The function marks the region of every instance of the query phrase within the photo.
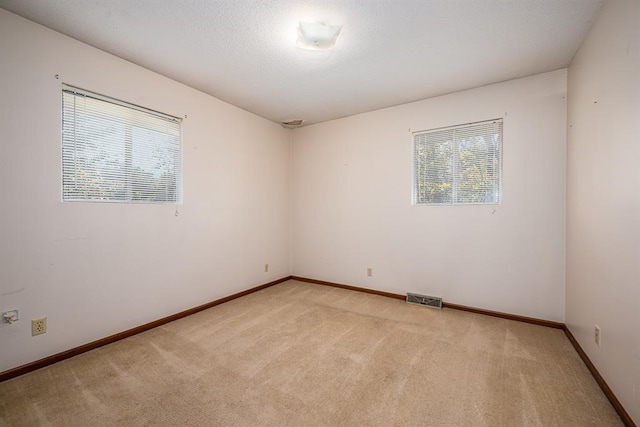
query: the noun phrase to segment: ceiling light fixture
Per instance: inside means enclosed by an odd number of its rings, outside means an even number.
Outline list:
[[[297,47],[309,50],[331,50],[334,46],[342,27],[341,25],[330,25],[322,23],[317,23],[299,22],[298,31]]]

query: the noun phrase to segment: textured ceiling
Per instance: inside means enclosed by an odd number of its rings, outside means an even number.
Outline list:
[[[0,0],[0,7],[176,80],[276,122],[303,118],[306,125],[465,89],[567,67],[602,5],[602,0],[339,0],[332,1],[252,0]],[[305,51],[295,47],[297,21],[320,22],[344,25],[332,52]]]

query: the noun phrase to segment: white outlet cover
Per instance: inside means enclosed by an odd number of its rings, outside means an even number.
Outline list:
[[[43,334],[47,332],[47,319],[45,316],[44,318],[34,319],[32,319],[31,324],[32,337],[33,336]]]

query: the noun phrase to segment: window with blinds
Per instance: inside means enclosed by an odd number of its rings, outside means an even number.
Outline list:
[[[62,85],[62,193],[64,201],[83,201],[139,203],[180,203],[182,174],[181,119],[69,86]]]
[[[437,204],[499,204],[501,196],[501,160],[503,119],[488,121],[413,133],[414,181],[413,201],[415,205]]]

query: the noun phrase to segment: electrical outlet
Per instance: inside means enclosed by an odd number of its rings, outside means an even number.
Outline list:
[[[265,264],[264,265],[264,271],[265,273],[269,271],[269,264],[267,263]]]
[[[47,317],[37,319],[33,319],[31,323],[32,336],[43,334],[47,332]]]
[[[595,325],[595,342],[599,347],[601,344],[601,330],[599,326]]]
[[[367,276],[372,277],[373,275],[373,268],[369,267],[368,269],[367,267]]]

